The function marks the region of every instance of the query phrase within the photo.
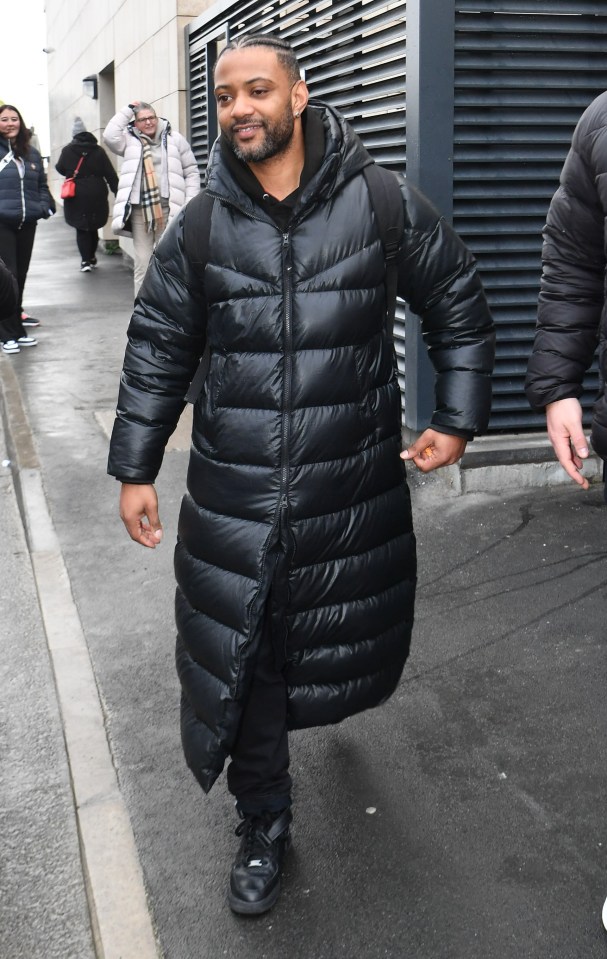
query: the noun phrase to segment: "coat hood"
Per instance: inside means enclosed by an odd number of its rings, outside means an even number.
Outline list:
[[[87,131],[79,132],[73,137],[72,144],[75,148],[90,147],[98,144],[97,138],[91,133]]]
[[[344,118],[329,105],[319,100],[310,100],[307,109],[315,110],[320,116],[325,129],[325,154],[320,168],[303,190],[296,209],[301,209],[320,201],[325,202],[350,179],[360,172],[362,168],[371,163],[372,159],[358,136]],[[255,206],[254,201],[244,194],[230,173],[221,155],[219,140],[212,147],[207,170],[207,190],[223,198],[236,202],[243,211],[253,213]]]

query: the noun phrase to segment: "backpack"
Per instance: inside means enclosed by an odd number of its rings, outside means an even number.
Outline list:
[[[362,169],[365,178],[373,209],[377,219],[385,259],[386,315],[386,326],[389,339],[393,342],[398,273],[396,261],[404,228],[404,214],[399,182],[396,175],[373,162]],[[208,253],[211,219],[215,198],[202,190],[200,217],[204,229],[197,231],[198,251],[196,265],[203,268],[208,258]],[[194,404],[201,393],[210,367],[210,347],[207,343],[185,397],[186,402]]]

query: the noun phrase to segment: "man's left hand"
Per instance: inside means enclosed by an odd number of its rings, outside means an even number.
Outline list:
[[[427,473],[438,468],[454,464],[463,456],[468,440],[458,436],[442,433],[428,428],[421,435],[410,447],[401,453],[401,457],[405,460],[412,460],[420,471]]]

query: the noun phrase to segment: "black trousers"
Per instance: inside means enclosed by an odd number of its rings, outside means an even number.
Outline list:
[[[228,789],[237,800],[237,808],[244,814],[264,811],[277,812],[291,805],[291,778],[289,772],[289,752],[287,726],[287,686],[285,675],[283,596],[286,588],[285,555],[277,551],[272,557],[276,562],[270,589],[256,641],[257,649],[251,684],[247,695],[236,740],[230,754],[231,760],[227,772]]]
[[[98,230],[88,230],[76,229],[76,237],[78,249],[83,262],[90,262],[94,259],[98,245]]]
[[[20,305],[18,311],[0,323],[0,341],[4,342],[26,335],[21,320],[22,306],[21,302],[32,253],[36,229],[36,222],[26,223],[19,229],[12,227],[0,222],[0,256],[10,271],[16,277],[19,289]]]

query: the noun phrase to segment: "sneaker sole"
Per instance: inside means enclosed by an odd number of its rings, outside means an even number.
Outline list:
[[[25,347],[26,348],[33,347],[38,345],[38,341],[36,341],[32,343],[26,343],[20,342],[19,347],[20,349]]]
[[[20,348],[14,349],[6,349],[2,348],[2,353],[6,355],[10,355],[17,354],[20,352]]]

